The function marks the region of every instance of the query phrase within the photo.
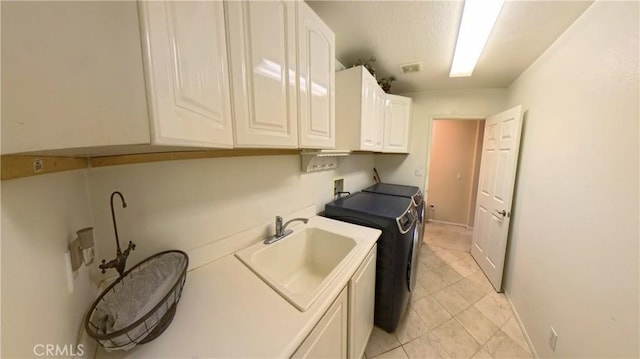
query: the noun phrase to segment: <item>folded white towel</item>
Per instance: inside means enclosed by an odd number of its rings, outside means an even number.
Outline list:
[[[97,306],[90,320],[98,325],[98,333],[107,334],[115,332],[129,326],[150,312],[169,292],[180,276],[186,265],[185,257],[178,253],[166,253],[143,264],[124,277],[110,292],[106,294]],[[131,328],[125,334],[111,340],[116,346],[125,345],[119,349],[127,350],[133,347],[148,335],[152,328],[148,328],[149,324],[155,325],[168,308],[172,305],[176,298],[172,298],[161,308],[160,317],[153,316],[146,320],[147,325],[143,322],[135,328]],[[135,341],[129,345],[125,344]]]

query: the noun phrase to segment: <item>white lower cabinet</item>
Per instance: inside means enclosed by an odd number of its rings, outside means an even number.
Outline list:
[[[347,288],[345,288],[324,315],[309,335],[292,356],[292,358],[347,358],[347,323],[348,317]]]
[[[309,335],[292,356],[292,358],[362,358],[373,328],[374,318],[376,259],[377,246],[374,245],[349,282]]]
[[[374,325],[375,282],[376,270],[376,252],[377,246],[374,246],[349,282],[349,326],[348,330],[349,334],[349,358],[362,358]]]

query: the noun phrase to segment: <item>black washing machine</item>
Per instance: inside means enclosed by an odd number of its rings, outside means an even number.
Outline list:
[[[421,248],[423,244],[424,228],[424,206],[422,193],[419,187],[415,186],[411,186],[385,183],[378,183],[361,190],[364,192],[374,193],[384,195],[410,198],[418,214],[418,247]],[[417,251],[416,255],[413,257],[415,265],[417,266],[420,260]],[[414,275],[413,279],[415,282],[416,278]],[[414,282],[412,286],[416,286]]]
[[[383,231],[377,242],[378,248],[377,254],[374,321],[375,325],[389,332],[394,331],[407,307],[411,291],[415,288],[416,260],[419,239],[418,230],[418,214],[410,198],[391,196],[386,196],[365,192],[357,192],[325,205],[324,216],[351,223],[379,229]]]
[[[412,201],[418,213],[421,227],[424,225],[424,211],[423,196],[419,187],[384,183],[378,183],[361,190],[364,192],[368,192],[402,197],[411,198]]]

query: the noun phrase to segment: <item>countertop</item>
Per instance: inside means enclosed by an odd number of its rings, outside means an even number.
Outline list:
[[[309,224],[320,227],[329,225],[334,230],[340,229],[347,236],[357,236],[365,240],[363,244],[349,261],[349,263],[307,311],[301,312],[276,292],[231,253],[217,260],[189,271],[174,320],[164,333],[152,342],[137,347],[129,351],[116,351],[109,353],[99,347],[96,358],[203,358],[222,357],[261,358],[290,357],[307,336],[348,282],[373,246],[380,234],[379,230],[350,224],[317,216],[310,219]]]

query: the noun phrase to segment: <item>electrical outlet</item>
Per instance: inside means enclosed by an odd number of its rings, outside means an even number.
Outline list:
[[[555,351],[558,338],[558,334],[557,333],[553,327],[550,328],[549,344],[552,350]]]

